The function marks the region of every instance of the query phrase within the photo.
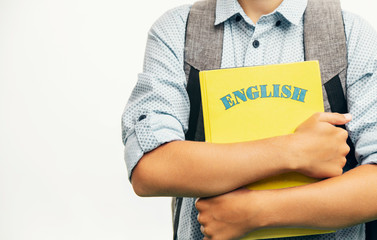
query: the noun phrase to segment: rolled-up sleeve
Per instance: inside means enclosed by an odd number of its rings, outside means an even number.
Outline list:
[[[347,84],[347,92],[349,111],[353,116],[353,120],[347,126],[352,140],[355,144],[355,153],[359,164],[377,164],[377,33],[369,24],[359,17],[350,13],[344,13],[344,18],[347,23],[346,28],[348,51],[348,63],[349,61]]]
[[[183,69],[185,29],[189,6],[183,6],[166,12],[160,19],[159,18],[149,31],[144,61],[143,72],[138,75],[138,81],[131,94],[122,116],[122,136],[125,147],[125,159],[130,179],[133,170],[142,156],[146,153],[156,148],[165,143],[177,140],[184,140],[184,133],[187,131],[190,105],[188,96],[186,90],[186,77]]]

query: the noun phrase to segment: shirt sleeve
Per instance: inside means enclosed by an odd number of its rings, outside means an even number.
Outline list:
[[[377,33],[368,23],[359,17],[353,14],[345,12],[344,17],[346,30],[348,50],[348,62],[347,91],[348,105],[349,111],[353,116],[353,120],[347,125],[351,138],[355,145],[356,158],[360,164],[377,164]]]
[[[184,133],[188,128],[188,121],[190,108],[188,95],[186,91],[186,78],[183,67],[184,59],[184,46],[186,22],[190,6],[182,6],[169,11],[157,20],[150,30],[148,36],[144,62],[143,72],[138,75],[138,81],[131,94],[122,116],[122,136],[125,147],[125,159],[130,180],[134,168],[143,155],[165,143],[177,140],[184,140]]]

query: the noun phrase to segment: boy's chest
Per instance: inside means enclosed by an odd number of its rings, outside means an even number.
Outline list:
[[[282,21],[276,18],[272,18],[256,25],[257,26],[251,26],[243,20],[238,22],[234,21],[227,21],[224,25],[224,34],[223,51],[221,68],[226,68],[275,64],[281,63],[298,62],[304,60],[303,29],[303,25],[294,25],[286,21]]]

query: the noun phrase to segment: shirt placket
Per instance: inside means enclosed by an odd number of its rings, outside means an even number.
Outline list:
[[[251,34],[248,44],[244,60],[244,65],[247,66],[253,66],[266,64],[264,61],[264,54],[266,51],[265,49],[268,47],[267,40],[265,36],[270,36],[271,38],[271,34],[266,33],[272,30],[273,20],[270,15],[269,18],[266,18],[262,17],[255,26],[254,30]]]

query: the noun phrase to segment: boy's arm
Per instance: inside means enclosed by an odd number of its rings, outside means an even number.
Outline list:
[[[132,184],[136,193],[141,196],[185,196],[204,197],[217,195],[228,192],[252,182],[274,175],[290,171],[297,171],[309,176],[320,178],[337,176],[342,173],[342,168],[346,162],[345,157],[349,150],[346,140],[347,136],[347,131],[332,125],[341,125],[346,123],[350,120],[350,116],[332,113],[320,113],[314,115],[301,125],[294,134],[251,142],[228,144],[216,144],[182,141],[176,141],[163,145],[144,155],[135,168],[132,175]]]
[[[252,230],[271,227],[305,227],[323,229],[338,229],[369,221],[377,218],[377,206],[376,202],[377,196],[377,165],[366,164],[358,167],[340,176],[303,186],[285,189],[260,191],[251,191],[244,189],[213,198],[199,200],[196,204],[200,213],[198,218],[206,235],[218,239],[230,239],[237,238]],[[242,208],[242,214],[236,211]]]

